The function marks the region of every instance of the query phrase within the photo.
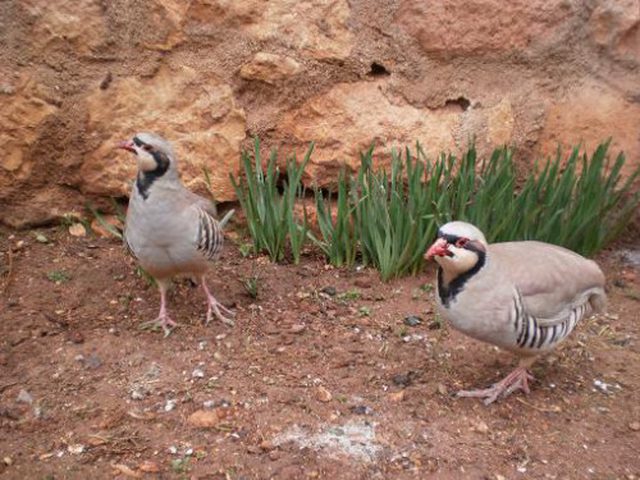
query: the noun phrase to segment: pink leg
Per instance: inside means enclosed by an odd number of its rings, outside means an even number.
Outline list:
[[[528,372],[527,367],[521,364],[502,380],[496,383],[489,388],[476,390],[460,391],[457,394],[458,397],[475,397],[484,398],[485,405],[489,405],[501,397],[505,398],[515,391],[520,389],[527,395],[530,391],[528,381],[535,378]]]
[[[201,278],[202,285],[207,298],[208,306],[206,321],[206,325],[211,321],[212,313],[214,313],[217,318],[225,324],[229,326],[234,326],[235,322],[231,317],[235,316],[235,313],[228,309],[214,298],[210,292],[206,284],[205,276],[203,275]]]
[[[158,281],[161,299],[160,311],[158,316],[156,319],[143,323],[140,327],[147,329],[155,329],[159,327],[163,329],[165,337],[169,336],[173,328],[175,328],[178,324],[170,318],[166,311],[166,295],[167,285],[163,282]]]

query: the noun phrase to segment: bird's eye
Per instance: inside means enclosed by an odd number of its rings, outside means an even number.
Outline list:
[[[145,144],[144,143],[143,148],[146,151],[151,151],[152,149],[151,145]]]
[[[469,239],[465,238],[461,238],[457,240],[455,245],[460,248],[464,247],[469,241]]]

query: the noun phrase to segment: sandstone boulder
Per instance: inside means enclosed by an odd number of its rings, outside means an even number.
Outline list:
[[[254,80],[259,80],[270,84],[274,84],[297,73],[301,70],[300,64],[294,59],[289,57],[262,52],[258,52],[249,63],[243,65],[240,71],[240,76],[245,79]]]
[[[245,116],[243,110],[237,107],[230,87],[212,77],[204,78],[195,70],[185,67],[174,69],[163,67],[154,78],[148,79],[129,77],[114,80],[109,90],[96,90],[87,98],[88,110],[88,129],[101,137],[99,146],[87,154],[82,165],[80,186],[85,193],[114,196],[128,195],[130,182],[135,176],[135,161],[123,151],[114,148],[118,142],[132,137],[136,132],[148,130],[157,131],[173,143],[179,160],[179,166],[186,186],[203,192],[203,167],[209,170],[213,188],[217,195],[217,201],[233,200],[234,194],[228,178],[229,173],[237,171],[241,143],[245,137]]]
[[[521,52],[558,42],[569,30],[569,21],[574,14],[575,4],[562,0],[517,0],[506,2],[494,0],[452,0],[437,2],[427,2],[419,0],[403,0],[396,16],[396,24],[415,37],[420,46],[427,52],[448,56],[455,56],[469,54],[483,54]]]
[[[554,156],[559,144],[568,152],[568,149],[580,143],[590,153],[603,140],[613,136],[611,153],[616,154],[623,149],[628,160],[628,170],[637,165],[640,158],[640,137],[637,129],[640,124],[640,105],[631,103],[622,98],[616,90],[606,85],[589,80],[585,80],[567,93],[564,98],[552,103],[548,106],[544,127],[539,140],[539,152],[545,156]]]
[[[359,161],[359,153],[368,149],[372,142],[378,145],[377,158],[388,160],[391,147],[396,146],[415,145],[416,140],[421,142],[426,152],[432,158],[441,151],[450,151],[456,147],[456,136],[461,120],[461,111],[456,109],[431,110],[427,108],[420,109],[407,104],[404,100],[389,93],[385,87],[385,82],[367,81],[367,82],[339,84],[326,93],[311,98],[299,108],[285,114],[277,129],[292,139],[297,151],[302,151],[311,141],[315,141],[315,148],[308,170],[321,186],[334,180],[343,163],[355,168]]]

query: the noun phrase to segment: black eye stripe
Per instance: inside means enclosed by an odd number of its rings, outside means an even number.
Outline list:
[[[443,239],[447,241],[447,243],[454,244],[458,241],[461,237],[455,235],[447,234],[440,232],[438,232],[438,237]]]
[[[141,147],[146,144],[143,143],[137,136],[133,138],[133,141],[136,146]]]

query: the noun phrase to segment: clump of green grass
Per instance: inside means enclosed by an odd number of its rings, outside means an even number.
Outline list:
[[[286,165],[286,178],[282,180],[277,164],[277,153],[273,150],[264,171],[261,157],[259,139],[255,138],[253,160],[248,152],[242,152],[242,164],[245,174],[237,179],[230,175],[231,181],[247,220],[249,231],[253,241],[254,252],[267,252],[273,262],[284,259],[287,241],[295,264],[299,262],[302,248],[307,237],[308,225],[305,209],[302,222],[295,218],[294,205],[304,197],[304,190],[301,184],[301,178],[313,150],[313,143],[309,148],[302,162],[299,165],[294,157],[288,159]]]
[[[68,282],[71,278],[71,277],[67,272],[60,270],[52,270],[54,271],[47,272],[47,278],[52,282],[57,283],[55,284],[60,284]]]
[[[353,266],[358,259],[377,268],[384,280],[418,272],[422,266],[424,251],[434,238],[438,226],[452,220],[467,220],[482,229],[490,242],[533,239],[561,245],[588,256],[603,248],[619,235],[640,203],[640,192],[632,191],[633,184],[640,176],[639,166],[623,182],[621,174],[625,161],[623,153],[611,160],[607,154],[610,142],[601,143],[591,156],[581,154],[577,146],[565,161],[560,151],[553,160],[547,160],[542,168],[535,167],[522,181],[518,178],[513,159],[513,150],[505,147],[496,149],[486,162],[479,160],[473,144],[460,159],[452,155],[442,155],[432,163],[428,162],[421,147],[417,143],[415,156],[407,147],[403,155],[393,151],[390,173],[372,168],[373,149],[361,155],[361,165],[354,176],[342,174],[338,180],[336,212],[332,212],[330,199],[316,188],[316,201],[320,239],[310,232],[309,237],[323,252],[331,264]]]
[[[253,299],[257,299],[259,294],[260,288],[260,275],[255,273],[250,276],[243,278],[241,282],[245,290],[249,296]]]
[[[610,141],[599,145],[591,156],[581,154],[578,147],[573,148],[566,161],[559,150],[554,160],[548,159],[542,168],[535,167],[519,186],[512,159],[513,151],[505,148],[495,150],[487,163],[478,165],[474,148],[470,149],[455,177],[445,179],[443,197],[450,208],[440,213],[441,222],[456,219],[469,221],[483,230],[489,242],[516,240],[538,240],[564,246],[589,257],[606,246],[621,233],[640,202],[640,192],[632,192],[631,188],[640,174],[640,166],[622,182],[621,171],[626,159],[621,152],[613,161],[607,154]]]
[[[422,263],[422,257],[437,228],[435,221],[435,206],[438,202],[440,179],[445,164],[441,162],[432,169],[426,161],[423,150],[418,143],[415,156],[407,147],[404,154],[392,151],[391,173],[373,169],[373,148],[362,154],[360,168],[355,176],[349,177],[343,173],[338,182],[337,210],[334,217],[330,207],[330,199],[325,198],[320,191],[316,190],[316,202],[321,240],[310,234],[311,240],[322,249],[329,262],[337,266],[353,266],[358,258],[364,265],[371,264],[381,272],[381,277],[386,280],[409,273],[417,273]]]

